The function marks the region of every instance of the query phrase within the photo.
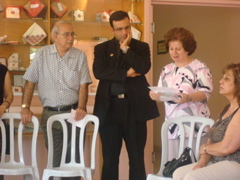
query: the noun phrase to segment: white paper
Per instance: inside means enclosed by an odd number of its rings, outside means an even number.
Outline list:
[[[154,92],[160,95],[160,100],[163,101],[174,101],[180,98],[182,97],[178,96],[178,92],[175,89],[167,87],[161,87],[153,86],[149,86],[149,89]]]
[[[82,126],[84,122],[85,118],[84,118],[80,120],[76,120],[74,119],[76,111],[77,110],[72,109],[70,115],[70,116],[67,121],[72,124],[78,127],[82,127]]]

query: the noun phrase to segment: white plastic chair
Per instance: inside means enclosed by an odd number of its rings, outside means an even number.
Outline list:
[[[209,126],[210,127],[213,125],[214,121],[213,119],[203,117],[195,116],[181,116],[183,117],[179,117],[167,120],[163,123],[161,130],[162,150],[161,163],[159,172],[156,174],[150,174],[147,176],[147,180],[168,180],[173,179],[168,177],[163,177],[162,171],[163,173],[164,166],[168,160],[168,154],[169,150],[168,149],[168,127],[172,124],[177,124],[179,128],[180,140],[178,152],[178,157],[180,156],[186,146],[190,147],[193,150],[197,160],[199,159],[199,149],[203,131],[205,127]],[[189,137],[185,139],[186,130],[184,127],[186,123],[190,126],[189,130]],[[199,127],[199,129],[198,133],[194,132],[194,128],[197,123]],[[196,142],[195,146],[193,145],[193,141],[197,141]]]
[[[21,121],[21,117],[20,113],[4,113],[0,119],[0,124],[2,139],[2,149],[0,167],[0,175],[23,175],[25,180],[39,180],[39,174],[37,165],[36,154],[37,137],[39,128],[39,124],[38,120],[34,115],[32,118],[33,128],[33,132],[31,141],[31,145],[23,147],[23,142],[24,140],[23,133],[25,126],[19,121]],[[10,129],[10,156],[8,161],[5,154],[6,148],[6,133],[5,126],[2,120],[7,119],[9,123]],[[27,156],[32,158],[31,159],[31,165],[26,165],[25,161],[26,157],[24,157],[23,153],[27,148],[31,148],[31,154]],[[13,124],[18,124],[17,133],[16,132],[16,137],[18,140],[18,147],[16,152],[14,152],[16,148],[15,147],[15,141],[14,143],[15,135],[14,131],[15,125]],[[15,156],[18,154],[19,155],[19,159]]]
[[[79,142],[80,163],[76,162],[75,158],[76,142],[76,126],[72,125],[71,152],[71,161],[68,163],[65,162],[67,149],[67,129],[65,121],[67,119],[70,117],[70,113],[60,114],[51,116],[48,120],[47,124],[48,144],[48,161],[46,169],[44,171],[42,180],[48,180],[52,175],[55,179],[59,179],[56,177],[69,177],[80,176],[84,178],[84,180],[92,180],[92,175],[95,169],[95,152],[96,142],[99,124],[99,120],[96,116],[87,114],[84,119],[81,127],[80,134]],[[55,121],[59,121],[62,125],[64,134],[63,135],[63,147],[61,160],[60,167],[53,167],[53,152],[52,129],[52,125]],[[93,135],[91,145],[91,162],[90,167],[86,167],[85,163],[84,154],[84,135],[86,131],[86,126],[89,122],[94,124]]]

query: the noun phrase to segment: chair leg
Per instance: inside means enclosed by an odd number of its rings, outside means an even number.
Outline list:
[[[92,180],[92,177],[91,170],[87,170],[85,171],[84,172],[84,178],[83,176],[84,180]]]
[[[24,175],[24,180],[33,180],[34,178],[32,175],[28,174],[26,175]]]

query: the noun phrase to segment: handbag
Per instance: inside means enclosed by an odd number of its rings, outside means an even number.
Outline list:
[[[165,166],[163,170],[163,176],[166,177],[172,177],[173,173],[177,168],[185,165],[193,163],[192,162],[191,156],[190,154],[190,150],[192,150],[191,148],[187,147],[186,147],[181,155],[178,159],[174,158],[170,161],[167,162],[164,166]],[[194,159],[196,163],[196,159],[194,153],[193,154],[194,158]]]

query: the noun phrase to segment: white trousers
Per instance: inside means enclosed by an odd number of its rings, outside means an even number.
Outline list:
[[[223,161],[216,163],[212,164],[210,161],[207,166],[199,169],[193,170],[192,170],[196,163],[184,166],[181,167],[176,170],[175,171],[173,175],[173,180],[239,180],[240,178],[240,164],[234,161]]]

